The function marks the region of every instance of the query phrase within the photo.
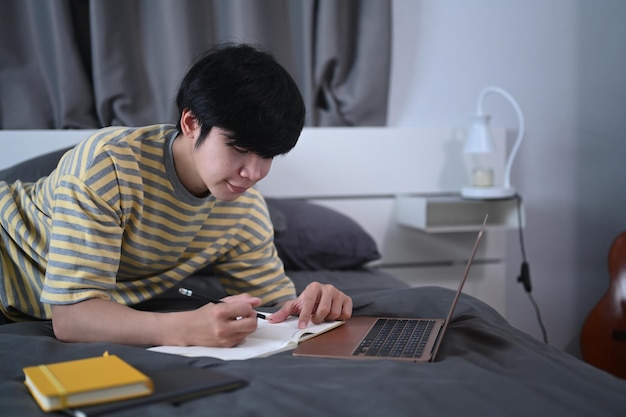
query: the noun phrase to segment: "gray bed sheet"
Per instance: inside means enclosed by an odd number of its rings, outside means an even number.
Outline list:
[[[470,296],[462,295],[436,363],[410,364],[386,360],[374,361],[358,361],[293,357],[288,351],[266,358],[239,361],[224,361],[212,358],[189,358],[148,351],[143,348],[104,343],[63,343],[54,338],[49,322],[16,323],[0,326],[0,416],[44,416],[23,384],[23,367],[36,364],[99,355],[106,350],[123,358],[141,369],[153,369],[183,365],[211,368],[245,379],[249,385],[235,391],[216,394],[176,404],[155,404],[118,412],[116,416],[269,416],[546,416],[626,416],[626,382],[593,367],[512,327],[493,308]],[[424,317],[445,315],[454,295],[453,291],[437,287],[409,288],[383,272],[365,269],[357,271],[316,271],[289,273],[299,289],[311,281],[331,282],[354,297],[355,315],[379,315]],[[188,286],[196,285],[207,291],[206,283],[216,281],[197,276],[194,282],[186,282]],[[153,304],[144,308],[171,306],[181,300],[170,293],[171,298],[160,306]]]

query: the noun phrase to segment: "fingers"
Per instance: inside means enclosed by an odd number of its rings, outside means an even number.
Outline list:
[[[298,298],[297,303],[299,306],[298,323],[298,327],[302,329],[307,327],[309,323],[313,319],[313,315],[317,310],[319,301],[322,295],[323,289],[321,285],[317,283],[310,283],[305,289]]]
[[[333,286],[314,282],[308,285],[291,307],[293,314],[297,314],[299,309],[299,316],[298,328],[306,328],[310,322],[318,324],[324,321],[341,320],[345,320],[351,316],[352,310],[352,299]]]
[[[313,323],[318,324],[324,321],[345,320],[351,316],[352,310],[352,299],[331,285],[325,285],[321,287],[321,292],[317,306],[313,307],[311,319]]]
[[[279,310],[271,314],[267,319],[271,323],[279,323],[285,320],[291,315],[296,312],[294,306],[297,300],[287,301]]]
[[[353,305],[350,297],[344,296],[346,297],[339,302],[333,303],[331,308],[329,312],[323,320],[329,321],[340,320],[346,320],[351,317]]]
[[[256,330],[258,321],[257,322],[256,313],[250,304],[243,302],[227,302],[216,304],[207,304],[196,311],[199,313],[196,332],[194,333],[198,340],[193,343],[194,344],[209,346],[232,347],[242,342],[246,336]]]
[[[353,305],[351,298],[331,285],[314,282],[307,286],[297,299],[287,301],[279,310],[268,317],[269,323],[278,323],[283,321],[292,315],[298,315],[298,328],[306,328],[310,322],[318,324],[324,321],[345,320],[351,317]]]

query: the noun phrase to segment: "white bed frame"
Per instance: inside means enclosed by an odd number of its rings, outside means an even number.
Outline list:
[[[383,257],[372,265],[396,276],[412,285],[435,285],[456,288],[463,271],[475,237],[474,232],[448,230],[448,233],[427,233],[421,230],[401,225],[397,222],[398,197],[410,195],[435,198],[456,193],[469,182],[470,163],[462,153],[464,131],[454,128],[411,129],[382,127],[370,128],[305,128],[295,149],[286,156],[275,159],[270,175],[258,185],[267,197],[304,198],[347,214],[365,228],[375,238]],[[505,315],[506,230],[489,229],[482,243],[464,291],[481,299]],[[0,130],[0,169],[34,156],[75,144],[89,134],[90,130],[28,130],[16,131]],[[496,169],[496,178],[501,178],[505,160],[504,149],[498,149],[491,162]],[[505,143],[505,130],[493,129],[496,143]]]

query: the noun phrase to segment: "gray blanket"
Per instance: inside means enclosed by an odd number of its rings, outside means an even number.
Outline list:
[[[23,366],[98,355],[107,350],[142,369],[152,369],[185,364],[196,367],[210,367],[246,380],[248,385],[235,391],[215,394],[177,404],[154,404],[114,414],[118,416],[224,416],[488,416],[626,416],[626,381],[618,379],[511,327],[497,312],[477,299],[462,295],[436,363],[412,364],[389,361],[351,361],[292,357],[288,351],[266,358],[227,362],[212,358],[189,358],[147,351],[143,348],[109,344],[62,343],[55,339],[49,322],[9,324],[0,327],[0,408],[2,416],[36,416],[43,415],[23,384]],[[354,297],[355,315],[383,315],[417,317],[445,316],[454,294],[451,290],[435,287],[408,288],[373,270],[345,272],[310,272],[292,275],[300,289],[311,279],[333,282]]]

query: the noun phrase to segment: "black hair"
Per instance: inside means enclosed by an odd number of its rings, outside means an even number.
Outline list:
[[[305,122],[305,106],[300,92],[295,82],[288,72],[277,62],[271,54],[246,44],[221,44],[209,50],[192,66],[183,79],[176,100],[179,112],[177,127],[181,132],[180,120],[183,111],[187,109],[193,114],[202,129],[197,146],[204,140],[214,126],[228,131],[230,145],[240,147],[266,158],[270,158],[289,152],[296,144]]]

